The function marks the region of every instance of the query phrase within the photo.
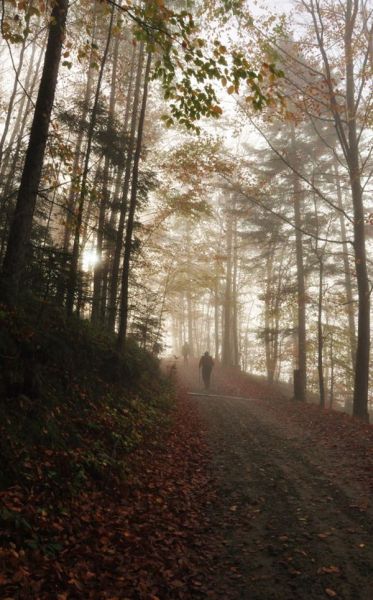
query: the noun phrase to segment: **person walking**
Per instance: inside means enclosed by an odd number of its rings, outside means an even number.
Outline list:
[[[214,365],[214,361],[207,350],[201,357],[199,363],[199,367],[202,371],[202,378],[204,383],[205,389],[209,389],[210,385],[211,377],[211,373]]]

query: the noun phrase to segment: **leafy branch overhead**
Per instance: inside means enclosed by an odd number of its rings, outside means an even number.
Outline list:
[[[200,131],[196,123],[203,117],[219,117],[223,112],[219,90],[224,89],[230,94],[237,93],[242,89],[246,100],[255,110],[259,110],[272,103],[274,98],[273,87],[277,79],[284,76],[284,72],[273,64],[263,63],[258,69],[254,68],[244,51],[239,49],[229,49],[217,39],[208,44],[201,36],[199,28],[190,12],[184,11],[176,12],[166,7],[162,0],[155,0],[142,5],[124,9],[135,23],[134,33],[136,38],[148,44],[148,50],[154,52],[156,56],[153,73],[153,78],[160,81],[165,99],[169,101],[170,114],[162,116],[167,125],[171,126],[177,122],[189,129]],[[233,15],[237,13],[239,3],[234,2],[229,8]]]
[[[100,4],[108,10],[113,7],[117,13],[117,21],[114,33],[118,34],[125,29],[129,19],[132,24],[132,31],[136,40],[145,42],[149,51],[155,54],[153,79],[160,81],[165,99],[169,102],[169,113],[161,117],[168,127],[178,123],[192,130],[199,131],[197,123],[202,117],[219,118],[222,113],[221,90],[225,89],[228,94],[239,93],[241,89],[246,101],[257,111],[274,102],[274,93],[273,88],[277,79],[283,77],[283,71],[277,67],[275,63],[264,63],[255,69],[246,52],[240,49],[230,49],[218,39],[208,42],[201,36],[200,26],[196,22],[191,12],[185,10],[177,11],[167,7],[163,0],[151,0],[138,4],[128,2],[124,4],[119,0],[101,0]],[[37,19],[46,14],[46,5],[42,1],[32,4],[8,0],[11,10],[10,14],[2,16],[2,35],[11,43],[21,43],[30,31],[30,22],[33,17]],[[229,15],[236,16],[242,14],[241,1],[223,2],[213,9],[215,15],[228,19]],[[70,69],[73,67],[71,44],[66,43],[62,64]],[[78,47],[78,60],[89,54],[91,46],[85,41]]]

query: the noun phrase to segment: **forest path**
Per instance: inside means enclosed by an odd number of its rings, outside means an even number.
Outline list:
[[[196,403],[204,424],[212,454],[210,469],[217,488],[217,499],[211,506],[209,517],[212,535],[220,539],[221,553],[215,555],[211,586],[216,594],[210,597],[249,600],[264,600],[319,599],[333,597],[348,600],[373,600],[373,515],[369,511],[363,490],[353,485],[345,469],[339,469],[338,458],[326,448],[316,446],[311,420],[309,429],[281,417],[281,411],[273,411],[270,402],[208,395],[199,396],[190,396],[191,402]]]

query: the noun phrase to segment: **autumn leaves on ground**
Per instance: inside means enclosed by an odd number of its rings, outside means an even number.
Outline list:
[[[314,405],[301,405],[281,396],[276,389],[237,372],[216,368],[209,396],[188,395],[186,387],[198,394],[198,368],[193,362],[189,367],[177,366],[177,401],[162,408],[154,407],[154,420],[147,433],[122,457],[123,474],[112,473],[109,466],[86,472],[83,484],[68,488],[61,465],[72,460],[72,454],[57,448],[34,448],[28,467],[29,477],[2,486],[1,511],[0,597],[11,599],[178,599],[222,598],[250,600],[334,598],[368,600],[372,599],[373,579],[372,515],[370,501],[373,483],[373,435],[371,427],[342,414],[320,410]],[[134,403],[124,410],[140,416],[128,435],[141,434],[143,416]],[[114,427],[106,412],[106,428]],[[65,465],[66,480],[72,471]],[[85,447],[74,449],[84,455]]]

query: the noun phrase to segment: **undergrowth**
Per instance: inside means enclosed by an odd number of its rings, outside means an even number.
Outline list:
[[[49,489],[51,494],[76,494],[84,486],[93,484],[98,488],[120,482],[125,476],[127,455],[156,429],[164,431],[167,426],[172,398],[172,390],[169,382],[161,375],[157,359],[130,341],[124,356],[115,351],[114,337],[92,327],[89,322],[75,318],[67,319],[62,311],[52,306],[33,302],[21,310],[13,311],[0,306],[0,357],[2,364],[0,379],[0,489],[19,484],[23,487]]]

